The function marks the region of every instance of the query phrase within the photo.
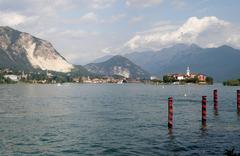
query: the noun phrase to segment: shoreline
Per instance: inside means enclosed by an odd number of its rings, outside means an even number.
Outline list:
[[[159,84],[154,83],[150,83],[138,82],[140,83],[136,82],[126,83],[118,84],[120,83],[80,83],[72,82],[56,83],[35,83],[21,82],[17,82],[15,83],[1,83],[0,86],[3,85],[16,85],[21,84],[38,85],[56,85],[60,86],[65,84],[69,84],[86,85],[90,84],[93,85],[103,85],[107,84],[118,85],[135,84],[147,85],[158,86],[211,86],[219,84],[221,84],[221,86],[223,86],[230,87],[222,84],[224,83],[218,82],[211,84],[206,84],[190,83],[181,84],[165,83],[157,83]],[[230,86],[233,87],[238,87],[236,86]]]

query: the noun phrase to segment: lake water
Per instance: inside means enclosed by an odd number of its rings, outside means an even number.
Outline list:
[[[236,151],[240,152],[240,118],[236,112],[236,90],[240,88],[234,87],[225,87],[220,84],[209,86],[205,86],[185,85],[187,86],[170,85],[164,86],[160,85],[128,84],[121,85],[113,84],[63,84],[62,86],[52,85],[42,85],[17,84],[13,85],[0,85],[0,155],[68,155],[115,155],[113,156],[133,155],[223,155],[225,150],[235,146]],[[170,133],[167,126],[167,98],[173,95],[174,103],[174,128]],[[207,95],[207,127],[202,130],[201,121],[201,95]],[[216,88],[219,90],[219,114],[215,115],[213,109],[212,90]]]

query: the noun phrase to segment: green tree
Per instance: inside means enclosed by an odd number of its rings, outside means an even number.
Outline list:
[[[206,82],[209,84],[213,84],[213,78],[208,76],[207,78],[206,76]]]
[[[165,83],[169,83],[177,81],[174,77],[166,75],[164,75],[163,78],[163,82]]]

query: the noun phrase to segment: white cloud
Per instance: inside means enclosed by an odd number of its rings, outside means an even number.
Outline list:
[[[173,0],[172,3],[173,6],[178,9],[184,9],[187,5],[185,1],[183,0]]]
[[[90,13],[87,13],[84,15],[80,17],[79,22],[90,23],[99,22],[98,16],[93,12],[88,12]]]
[[[5,12],[9,11],[22,13],[27,16],[27,15],[30,16],[40,15],[45,16],[54,16],[58,13],[57,12],[61,10],[62,11],[68,10],[74,8],[75,6],[72,0],[55,0],[51,1],[47,0],[28,0],[14,1],[0,0],[0,10]]]
[[[13,12],[0,12],[0,25],[13,26],[14,26],[24,23],[27,19],[26,17],[20,14]]]
[[[97,57],[101,57],[99,55],[99,50],[107,46],[109,46],[105,44],[104,36],[105,34],[101,36],[101,34],[97,32],[89,31],[78,29],[60,29],[56,27],[57,28],[51,28],[47,30],[43,30],[43,31],[36,34],[36,36],[41,38],[50,41],[60,54],[64,56],[66,59],[72,63],[83,64],[87,63],[93,59]]]
[[[68,40],[80,40],[85,38],[88,37],[93,36],[91,37],[98,35],[98,33],[94,32],[88,32],[83,30],[77,29],[78,30],[70,29],[65,29],[63,30],[55,28],[51,28],[47,30],[45,30],[42,32],[37,33],[36,36],[40,37],[41,38],[51,38],[55,39],[60,38]]]
[[[137,16],[132,18],[131,18],[129,22],[130,24],[134,24],[139,22],[143,20],[143,17],[141,16]]]
[[[91,0],[90,3],[91,7],[95,9],[102,9],[107,8],[111,6],[112,6],[112,4],[116,1],[114,0]]]
[[[136,7],[148,7],[156,5],[158,5],[163,1],[161,0],[126,0],[125,3],[127,6]]]
[[[189,18],[184,24],[175,29],[176,25],[168,25],[164,27],[161,26],[145,32],[137,34],[124,45],[131,50],[141,50],[152,49],[154,50],[159,49],[173,45],[177,43],[183,43],[190,44],[195,43],[203,47],[207,47],[218,46],[225,44],[231,45],[235,47],[240,47],[240,28],[235,26],[228,22],[219,19],[213,16],[209,17],[205,17],[201,18],[193,17]]]
[[[120,21],[118,20],[122,19],[126,17],[126,14],[117,14],[119,15],[114,15],[111,17],[111,21],[113,22]]]
[[[103,48],[101,51],[102,53],[107,54],[111,54],[112,51],[111,48],[106,47],[108,48]]]

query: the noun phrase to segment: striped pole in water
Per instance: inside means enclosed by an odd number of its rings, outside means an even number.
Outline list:
[[[237,110],[239,114],[240,112],[240,90],[237,90]]]
[[[174,98],[170,97],[168,99],[168,128],[172,128],[173,126],[173,99]]]
[[[202,125],[205,126],[206,126],[206,124],[207,113],[206,106],[207,108],[206,104],[207,100],[206,102],[206,96],[202,96]]]
[[[214,110],[217,111],[218,109],[218,91],[216,88],[213,92],[214,104]]]

